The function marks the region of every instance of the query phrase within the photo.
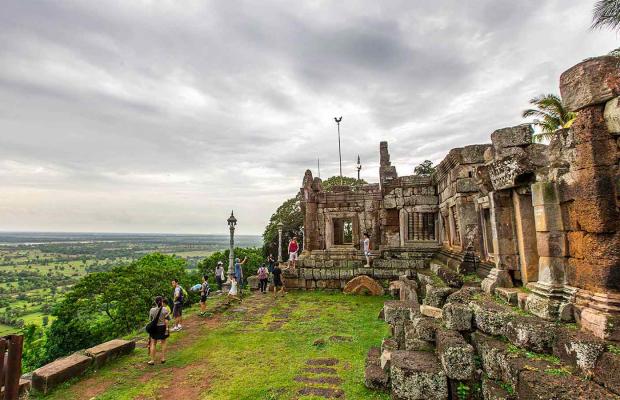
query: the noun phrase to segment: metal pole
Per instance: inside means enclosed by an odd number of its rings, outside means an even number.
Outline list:
[[[23,336],[19,335],[8,335],[9,343],[8,360],[7,364],[8,368],[5,375],[4,396],[4,400],[18,400],[19,392],[19,383],[21,375],[21,368],[23,345]]]
[[[283,262],[282,251],[282,229],[280,226],[278,229],[279,240],[278,243],[278,263],[282,263]]]
[[[339,164],[340,180],[340,184],[343,185],[342,166],[341,148],[340,131],[340,123],[342,120],[342,116],[339,118],[334,118],[337,124],[338,135],[339,153]]]
[[[234,272],[234,230],[235,230],[234,226],[230,226],[230,242],[229,257],[228,280],[230,280],[230,275],[235,273]]]

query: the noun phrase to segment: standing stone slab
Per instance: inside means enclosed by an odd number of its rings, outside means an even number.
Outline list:
[[[34,371],[32,377],[32,385],[34,389],[45,394],[55,387],[73,378],[80,376],[91,366],[92,358],[78,354],[74,354],[67,357],[59,359]]]
[[[439,361],[434,354],[427,352],[396,351],[392,355],[392,361],[390,371],[390,376],[392,383],[392,392],[393,398],[400,400],[448,400],[448,381]]]
[[[474,349],[470,344],[466,342],[462,335],[457,331],[451,330],[439,329],[436,334],[437,353],[441,361],[444,370],[448,378],[458,380],[468,380],[474,378],[475,366],[474,356],[475,354]]]

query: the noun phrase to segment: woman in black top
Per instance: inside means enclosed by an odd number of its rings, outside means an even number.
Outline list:
[[[273,270],[274,290],[274,294],[276,297],[278,293],[280,293],[284,294],[284,287],[281,276],[282,275],[282,271],[279,266],[280,265],[276,265]],[[278,288],[280,288],[279,292]]]
[[[154,365],[156,353],[156,345],[158,341],[161,343],[161,363],[165,363],[166,340],[168,336],[167,326],[170,312],[167,308],[163,306],[163,299],[161,296],[157,296],[155,300],[155,306],[150,309],[149,316],[149,320],[152,321],[157,318],[158,320],[156,328],[153,332],[149,334],[150,338],[150,343],[149,350],[150,358],[149,365]]]

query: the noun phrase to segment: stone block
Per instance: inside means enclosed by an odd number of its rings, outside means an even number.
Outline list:
[[[552,285],[565,283],[566,278],[566,267],[567,259],[563,257],[551,257],[541,256],[539,259],[539,276],[537,281]]]
[[[448,296],[445,303],[455,303],[464,304],[468,305],[471,301],[479,297],[483,297],[483,292],[481,288],[469,286],[464,287]]]
[[[505,335],[507,323],[514,318],[513,312],[507,307],[502,306],[490,300],[477,301],[479,302],[473,301],[469,304],[474,314],[475,327],[485,333],[493,335]]]
[[[397,320],[406,321],[404,320],[409,320],[411,308],[418,309],[418,305],[412,302],[403,301],[395,300],[384,302],[384,308],[385,322],[392,323]]]
[[[472,328],[473,311],[467,305],[456,303],[447,303],[442,310],[442,318],[444,323],[447,328],[459,331],[470,331]]]
[[[381,351],[382,353],[386,351],[390,351],[390,352],[398,349],[398,344],[396,340],[392,338],[385,338],[382,340]]]
[[[608,101],[606,104],[604,111],[604,118],[606,125],[608,131],[612,133],[620,133],[620,97],[617,97]]]
[[[597,361],[606,349],[605,342],[588,333],[567,328],[563,328],[558,331],[556,340],[553,345],[553,354],[562,360],[564,363],[578,367],[586,376],[590,376],[596,365]]]
[[[528,124],[518,125],[518,126],[499,129],[491,134],[491,139],[493,146],[496,150],[509,147],[517,147],[526,146],[532,143],[533,128]]]
[[[618,396],[594,383],[572,375],[566,372],[562,374],[558,373],[549,373],[549,370],[524,370],[520,372],[516,392],[519,399],[561,400],[573,400],[577,399],[600,400],[615,400],[620,399]]]
[[[459,193],[467,193],[478,192],[478,186],[474,178],[461,178],[456,180],[456,192]]]
[[[518,292],[517,295],[517,306],[522,310],[526,310],[526,304],[529,294],[524,292]]]
[[[560,231],[564,229],[561,210],[559,204],[545,204],[543,205],[538,205],[534,206],[535,228],[537,232]]]
[[[371,365],[375,365],[379,366],[380,364],[381,349],[378,347],[374,347],[374,346],[369,349],[369,350],[367,354],[366,362],[365,366]]]
[[[605,103],[620,94],[620,79],[618,71],[617,58],[609,56],[604,56],[587,60],[571,68],[563,73],[560,78],[560,91],[564,105],[571,111],[577,111],[590,106]]]
[[[546,320],[553,320],[557,319],[557,312],[559,308],[559,302],[537,294],[535,293],[530,293],[526,300],[526,311]]]
[[[412,320],[413,330],[413,336],[414,338],[428,342],[434,342],[437,329],[439,329],[440,325],[439,320],[434,318],[424,317],[419,317]]]
[[[432,343],[419,339],[415,327],[414,323],[411,321],[407,321],[405,324],[405,350],[412,351],[434,351],[434,346]]]
[[[443,307],[448,296],[456,290],[446,287],[438,287],[431,285],[426,285],[426,294],[423,300],[423,304],[429,306],[439,308]]]
[[[77,377],[85,373],[90,366],[93,360],[89,357],[78,354],[74,354],[67,357],[61,358],[34,371],[32,375],[32,385],[35,390],[47,394],[53,388],[69,380]]]
[[[597,362],[593,374],[594,381],[620,396],[620,355],[608,352],[602,355]]]
[[[364,385],[370,389],[377,390],[387,390],[389,385],[389,374],[385,371],[378,365],[369,365],[365,367],[364,380]]]
[[[131,341],[116,339],[95,346],[86,350],[85,354],[93,359],[95,367],[100,367],[109,361],[123,355],[129,354],[134,350],[136,345],[134,341]]]
[[[451,379],[460,380],[468,380],[474,378],[475,367],[474,354],[475,356],[474,348],[468,343],[458,331],[442,329],[437,329],[436,338],[437,353],[447,377]]]
[[[511,343],[518,347],[541,353],[550,352],[556,335],[556,328],[555,324],[535,317],[516,317],[508,322],[506,326],[505,335]]]
[[[491,146],[487,145],[469,145],[462,148],[461,152],[461,156],[462,164],[468,164],[483,163],[485,162],[484,157],[484,152]]]
[[[441,318],[442,316],[442,309],[438,307],[435,307],[427,305],[420,305],[419,310],[420,313],[424,316],[430,317],[433,318]]]
[[[378,282],[366,275],[362,275],[354,278],[347,283],[342,291],[347,294],[367,294],[375,296],[383,295],[384,290],[382,286]]]
[[[539,257],[563,257],[568,256],[568,244],[566,234],[563,232],[554,231],[554,232],[536,232],[537,248]]]
[[[517,400],[516,396],[507,392],[507,390],[495,381],[487,378],[483,378],[481,387],[482,395],[484,400]]]
[[[392,361],[390,369],[390,377],[392,384],[392,394],[394,398],[406,400],[448,400],[448,383],[446,375],[441,367],[437,358],[433,353],[425,352],[395,351],[392,356]]]
[[[499,287],[495,289],[495,295],[507,303],[511,305],[516,306],[518,301],[518,293],[520,293],[519,289],[513,288],[503,288]]]

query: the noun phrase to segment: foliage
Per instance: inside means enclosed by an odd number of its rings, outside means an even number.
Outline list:
[[[258,248],[235,248],[234,253],[234,257],[242,260],[247,256],[247,262],[242,267],[243,275],[246,280],[250,276],[255,275],[260,265],[265,261],[263,255],[262,250]],[[201,274],[207,274],[209,277],[209,281],[211,284],[215,284],[214,272],[218,261],[222,261],[225,273],[228,273],[229,263],[229,258],[230,250],[219,251],[212,254],[198,263],[198,269]]]
[[[428,160],[424,161],[414,168],[414,174],[419,175],[425,176],[429,176],[433,174],[437,168],[433,166],[433,165],[432,161]]]
[[[620,30],[620,0],[598,0],[595,4],[593,14],[593,22],[592,27],[593,29],[604,28],[609,28],[616,31]]]
[[[359,179],[343,176],[342,178],[339,176],[333,176],[321,182],[322,189],[325,191],[333,191],[334,186],[348,186],[355,187],[362,186],[368,183],[363,179],[357,180]]]
[[[56,318],[47,331],[46,359],[53,359],[77,350],[86,348],[127,333],[143,326],[148,318],[148,311],[152,306],[154,297],[160,295],[172,297],[171,279],[176,278],[187,288],[192,284],[185,271],[185,260],[176,257],[153,253],[142,258],[126,266],[116,266],[108,272],[96,272],[83,277],[65,296],[63,300],[54,308],[53,314]],[[196,294],[190,294],[190,301],[195,300]]]
[[[459,383],[456,389],[458,398],[460,400],[465,400],[470,397],[469,396],[471,391],[470,387],[463,383],[464,382],[459,382]]]
[[[42,364],[42,360],[46,359],[46,352],[47,339],[44,328],[33,324],[28,324],[23,330],[24,342],[22,358],[22,367],[24,371],[30,371],[35,369]]]
[[[550,139],[557,130],[570,127],[578,114],[568,111],[564,106],[560,97],[554,94],[542,94],[531,99],[529,103],[537,107],[523,111],[522,115],[524,118],[535,117],[533,124],[541,129],[541,133],[534,135],[534,139],[538,141],[545,139]]]

